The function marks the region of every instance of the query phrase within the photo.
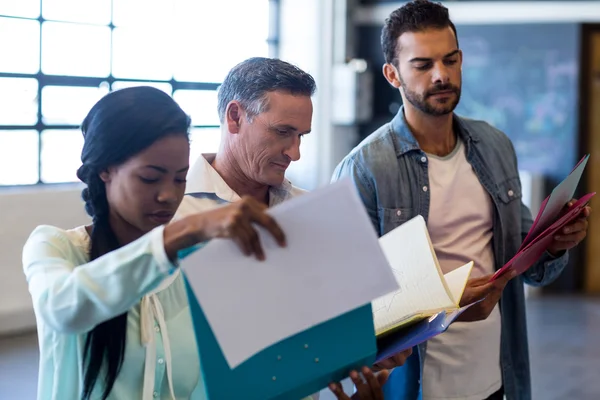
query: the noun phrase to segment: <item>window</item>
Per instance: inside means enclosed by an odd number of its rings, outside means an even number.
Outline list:
[[[38,103],[37,99],[38,89],[38,80],[30,78],[0,78],[0,111],[0,125],[28,126],[35,125],[38,119]]]
[[[203,153],[214,153],[218,150],[220,142],[220,128],[194,128],[190,134],[190,156],[191,160],[195,160]]]
[[[277,46],[276,14],[279,0],[221,0],[209,3],[195,0],[20,0],[16,1],[0,1],[0,37],[19,37],[19,40],[0,40],[0,175],[0,186],[75,182],[83,140],[79,126],[92,105],[111,90],[140,85],[153,86],[171,95],[192,118],[191,141],[191,162],[202,152],[214,152],[219,148],[220,138],[216,90],[229,69],[242,60],[252,56],[276,56]]]

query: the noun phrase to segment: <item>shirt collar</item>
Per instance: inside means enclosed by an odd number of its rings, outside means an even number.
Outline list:
[[[187,194],[211,193],[228,202],[233,202],[241,199],[226,183],[210,163],[214,161],[216,153],[203,154],[197,159],[187,176],[186,193]]]
[[[232,202],[240,200],[240,196],[231,189],[211,164],[216,157],[216,153],[207,153],[201,155],[194,164],[187,176],[186,194],[191,195],[205,193],[215,194],[219,198],[228,202]],[[293,186],[289,180],[284,179],[283,183],[276,187],[270,187],[269,192],[270,206],[275,205],[292,196]]]
[[[391,128],[399,142],[397,147],[399,155],[415,150],[420,150],[420,147],[409,127],[404,114],[404,106],[401,106],[398,112],[391,122]],[[476,132],[469,129],[465,120],[453,112],[453,122],[457,131],[459,138],[466,142],[480,140]]]

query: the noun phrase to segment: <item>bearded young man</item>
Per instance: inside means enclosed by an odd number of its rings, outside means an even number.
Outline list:
[[[476,263],[468,287],[487,283],[493,273],[515,255],[533,222],[530,211],[523,203],[516,153],[510,140],[504,133],[484,122],[460,117],[453,112],[460,99],[462,58],[455,27],[449,18],[448,10],[438,3],[417,0],[408,3],[393,12],[386,21],[382,34],[382,46],[386,61],[382,71],[389,83],[400,91],[403,105],[391,122],[384,125],[359,144],[335,169],[333,180],[351,177],[379,235],[383,235],[417,215],[424,217],[443,272],[447,273],[472,260]],[[546,253],[523,275],[500,281],[484,301],[471,308],[443,334],[415,348],[403,367],[394,369],[385,388],[385,399],[452,399],[475,400],[494,399],[531,400],[531,390],[525,310],[524,284],[540,286],[550,283],[560,275],[568,260],[567,252],[586,237],[587,217],[592,210],[587,207],[578,220],[566,228],[554,241]],[[461,303],[469,303],[464,294]]]

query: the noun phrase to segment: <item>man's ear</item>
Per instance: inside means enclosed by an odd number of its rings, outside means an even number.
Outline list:
[[[383,74],[386,79],[392,86],[396,88],[400,88],[401,84],[400,75],[396,67],[389,63],[387,63],[383,65]]]
[[[229,132],[234,134],[239,133],[241,121],[243,117],[243,110],[239,102],[234,100],[227,105],[225,118],[225,122],[227,126]]]

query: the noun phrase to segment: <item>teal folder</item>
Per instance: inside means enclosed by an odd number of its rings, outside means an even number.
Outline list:
[[[230,368],[204,314],[186,278],[185,280],[202,368],[206,392],[210,400],[242,399],[247,400],[298,400],[324,389],[329,383],[345,379],[353,369],[357,370],[364,366],[371,366],[374,362],[377,351],[371,305],[367,304],[352,311],[288,338],[260,352],[233,369]],[[239,326],[239,340],[244,340],[244,326]]]

